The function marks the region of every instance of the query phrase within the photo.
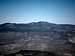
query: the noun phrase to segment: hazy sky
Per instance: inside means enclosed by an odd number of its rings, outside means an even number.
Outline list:
[[[0,0],[0,23],[4,23],[8,22],[15,23],[27,23],[32,22],[43,21],[47,21],[53,23],[61,24],[65,23],[66,24],[75,24],[75,0]]]

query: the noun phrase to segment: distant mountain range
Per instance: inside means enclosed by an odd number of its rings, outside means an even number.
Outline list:
[[[10,23],[5,23],[0,25],[0,32],[10,32],[14,31],[15,32],[44,32],[57,31],[69,31],[67,32],[71,31],[71,32],[75,31],[75,25],[63,24],[56,24],[45,22],[41,22],[43,21],[39,22],[34,22],[26,24],[22,24]]]

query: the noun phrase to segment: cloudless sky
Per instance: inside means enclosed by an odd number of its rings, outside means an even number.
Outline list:
[[[75,24],[75,0],[0,0],[0,23],[4,23],[8,22],[15,23],[27,23],[32,22],[45,21],[53,23],[62,24]]]

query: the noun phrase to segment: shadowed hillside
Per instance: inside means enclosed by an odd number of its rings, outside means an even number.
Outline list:
[[[36,56],[50,56],[54,54],[54,56],[59,56],[57,55],[62,56],[72,56],[72,52],[74,56],[74,52],[72,48],[75,43],[75,25],[63,24],[56,24],[45,22],[36,22],[38,23],[32,22],[32,23],[24,24],[9,23],[1,24],[0,27],[0,55],[6,55],[10,56],[8,55],[12,56],[10,55],[15,56],[16,54],[16,56],[20,54],[23,56],[25,55],[26,56],[24,52],[26,52],[26,54],[28,49],[28,52],[29,52],[30,49],[31,52],[30,53],[37,54],[38,55],[33,55]],[[32,51],[33,51],[35,52],[33,53]],[[37,52],[38,51],[40,52]]]

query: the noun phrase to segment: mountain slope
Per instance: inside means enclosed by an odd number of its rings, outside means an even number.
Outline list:
[[[21,24],[9,23],[1,24],[0,27],[0,53],[2,54],[6,54],[15,53],[21,50],[37,50],[44,51],[53,52],[62,53],[60,54],[65,53],[70,53],[71,49],[71,42],[75,43],[74,42],[75,36],[75,25],[61,24],[56,24],[45,22],[36,22],[38,23],[32,22],[34,23],[25,24]]]

